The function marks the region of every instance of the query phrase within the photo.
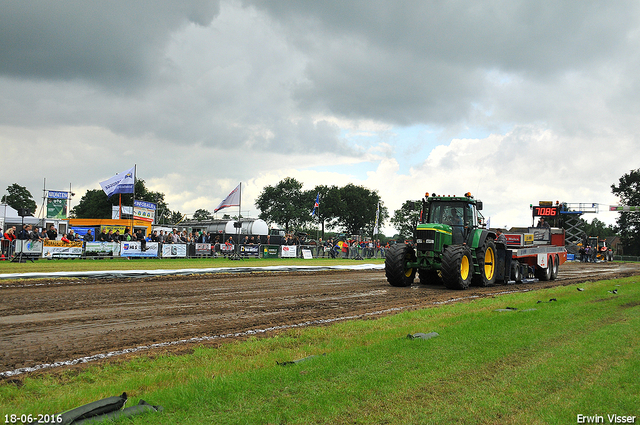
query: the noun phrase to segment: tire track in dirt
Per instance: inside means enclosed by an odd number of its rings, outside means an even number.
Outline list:
[[[268,328],[379,312],[432,306],[461,298],[492,296],[501,291],[521,291],[640,274],[640,265],[631,263],[614,263],[592,264],[568,263],[561,267],[559,279],[555,281],[453,291],[440,286],[414,284],[411,288],[395,288],[387,284],[382,270],[200,275],[126,279],[83,279],[62,283],[58,281],[40,281],[38,285],[11,285],[0,287],[0,347],[0,372],[46,363],[52,363],[119,350],[197,337],[233,334]]]

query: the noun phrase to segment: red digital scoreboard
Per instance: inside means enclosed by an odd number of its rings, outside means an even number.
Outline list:
[[[555,206],[534,206],[533,209],[533,216],[536,217],[557,217],[559,213],[559,207]]]

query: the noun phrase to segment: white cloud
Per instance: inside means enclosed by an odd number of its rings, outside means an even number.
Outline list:
[[[163,192],[171,209],[189,213],[201,208],[211,211],[239,182],[243,182],[243,208],[256,215],[253,203],[263,187],[290,176],[304,183],[305,190],[319,184],[359,184],[378,191],[392,214],[405,200],[419,198],[426,192],[475,193],[484,201],[485,214],[501,225],[520,225],[531,220],[528,205],[539,200],[615,203],[609,187],[623,174],[638,167],[640,92],[640,25],[637,2],[594,2],[542,4],[534,1],[498,1],[465,4],[453,3],[363,1],[293,2],[213,1],[199,0],[179,3],[113,2],[101,8],[78,2],[44,2],[38,9],[11,2],[0,4],[0,37],[6,41],[0,55],[0,145],[4,168],[0,190],[16,181],[38,197],[45,177],[49,188],[64,189],[71,183],[76,192],[98,188],[98,182],[135,164],[150,190]],[[597,217],[610,224],[615,217],[604,212]]]

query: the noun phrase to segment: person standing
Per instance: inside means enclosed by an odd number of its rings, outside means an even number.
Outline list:
[[[505,236],[503,233],[502,229],[497,229],[496,232],[497,237],[495,242],[504,244],[505,246],[507,245],[507,241]]]
[[[52,223],[49,227],[49,228],[47,231],[47,235],[48,239],[53,241],[56,240],[57,240],[58,234],[58,233],[54,225]]]
[[[8,257],[12,256],[15,250],[15,241],[17,237],[15,233],[15,226],[8,228],[4,235],[5,243],[4,241],[3,248],[6,244],[6,256]]]
[[[547,223],[543,217],[542,216],[539,220],[537,227],[538,228],[550,228],[549,224]]]

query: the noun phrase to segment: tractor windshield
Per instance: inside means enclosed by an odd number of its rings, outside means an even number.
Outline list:
[[[467,235],[467,229],[472,228],[476,226],[477,218],[472,204],[460,201],[455,202],[434,202],[430,204],[428,223],[445,224],[452,226],[453,243],[458,244],[463,243]]]

